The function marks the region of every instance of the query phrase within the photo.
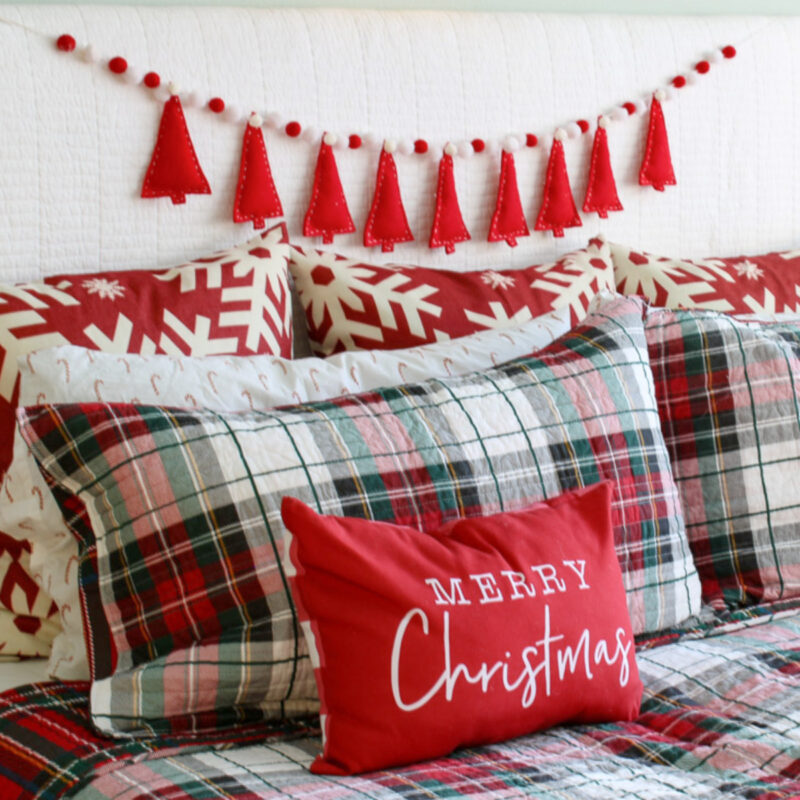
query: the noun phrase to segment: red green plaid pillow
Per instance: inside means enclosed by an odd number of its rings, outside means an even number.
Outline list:
[[[263,716],[295,714],[318,709],[313,673],[280,560],[284,531],[279,508],[284,495],[296,497],[321,513],[390,521],[428,531],[455,519],[520,509],[573,488],[613,480],[612,521],[634,632],[653,631],[676,624],[699,609],[699,590],[661,431],[644,337],[642,301],[620,297],[603,305],[577,328],[538,353],[480,373],[397,387],[264,413],[229,414],[142,406],[89,404],[34,407],[20,411],[21,431],[44,469],[61,488],[85,500],[96,536],[81,530],[81,591],[94,651],[93,718],[102,731],[141,733],[203,728]]]
[[[800,324],[742,322],[723,314],[704,311],[674,311],[652,308],[647,313],[646,332],[664,434],[682,498],[688,536],[702,583],[704,600],[719,608],[736,607],[800,596],[800,404],[797,393],[800,382]]]

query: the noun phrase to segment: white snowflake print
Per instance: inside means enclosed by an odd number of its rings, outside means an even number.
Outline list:
[[[515,283],[515,277],[508,275],[504,275],[493,270],[488,270],[481,275],[482,281],[487,284],[493,289],[504,288],[511,288]]]
[[[121,286],[119,281],[102,278],[93,278],[83,282],[82,286],[90,294],[96,294],[102,299],[114,299],[124,296],[125,291],[125,287]]]
[[[763,270],[755,263],[746,260],[733,266],[740,277],[744,277],[750,280],[756,280],[763,277]]]

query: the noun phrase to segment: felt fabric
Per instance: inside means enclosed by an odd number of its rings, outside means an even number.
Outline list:
[[[320,702],[323,751],[311,766],[311,772],[338,775],[370,771],[444,755],[459,747],[500,741],[565,722],[629,721],[638,715],[642,692],[619,564],[614,550],[611,517],[612,483],[604,482],[513,512],[456,520],[426,534],[412,527],[356,518],[322,516],[295,498],[284,497],[282,511],[286,527],[285,568],[315,670]]]
[[[402,200],[395,161],[392,154],[382,148],[379,161],[374,195],[364,231],[364,246],[369,247],[380,245],[383,253],[393,251],[395,243],[413,241],[414,237],[409,226]]]
[[[174,205],[185,203],[187,194],[211,194],[211,189],[199,163],[186,123],[179,97],[174,95],[165,102],[156,142],[148,169],[146,173],[141,194],[142,198],[170,197]]]
[[[608,143],[607,128],[598,125],[594,137],[588,182],[583,209],[585,213],[596,212],[600,218],[607,219],[609,211],[622,211],[623,207],[619,198],[610,158]]]
[[[334,153],[331,146],[321,141],[315,172],[310,202],[304,219],[303,234],[310,237],[321,236],[324,243],[331,243],[336,234],[355,232],[355,226],[349,211],[339,175]]]
[[[580,227],[582,223],[571,191],[565,158],[563,144],[560,140],[554,138],[549,158],[547,169],[542,202],[535,226],[535,230],[539,231],[552,230],[554,237],[563,237],[565,228]]]
[[[517,245],[517,238],[531,235],[527,224],[521,202],[517,181],[514,154],[503,149],[501,157],[501,167],[497,197],[496,206],[491,222],[488,237],[488,242],[504,241],[513,248]]]
[[[447,254],[452,254],[455,250],[455,243],[466,241],[471,238],[462,216],[458,199],[453,168],[453,157],[445,152],[440,159],[439,167],[434,219],[429,242],[429,248],[444,247]]]
[[[651,101],[649,123],[645,149],[639,175],[639,183],[643,186],[651,186],[658,191],[664,191],[666,186],[677,185],[672,163],[668,136],[662,107],[660,101],[654,96]]]
[[[251,221],[256,229],[265,227],[266,219],[283,216],[283,210],[272,175],[263,134],[260,126],[255,126],[248,123],[245,127],[233,213],[234,222],[240,223]]]

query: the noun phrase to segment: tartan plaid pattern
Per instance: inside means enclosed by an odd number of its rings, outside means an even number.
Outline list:
[[[259,740],[255,731],[237,731],[239,745],[233,735],[202,741],[155,739],[119,742],[104,740],[90,729],[86,695],[76,686],[56,684],[13,690],[0,697],[0,795],[6,800],[77,798],[81,800],[141,800],[158,796],[176,800],[293,798],[300,800],[374,800],[469,797],[493,798],[534,797],[546,800],[640,800],[657,797],[775,800],[800,796],[800,622],[796,607],[789,617],[764,619],[739,631],[681,640],[637,654],[646,689],[640,717],[631,723],[560,727],[500,744],[459,751],[447,758],[359,776],[341,777],[311,775],[306,769],[319,749],[319,739],[297,730]]]
[[[571,488],[610,478],[615,484],[612,518],[634,632],[653,631],[675,624],[699,608],[699,585],[685,538],[679,504],[660,427],[646,351],[641,300],[620,297],[605,304],[581,326],[539,353],[481,373],[393,388],[265,413],[235,414],[102,404],[46,406],[20,411],[21,430],[44,469],[64,489],[85,499],[97,539],[84,531],[80,576],[85,613],[90,618],[93,658],[92,715],[102,731],[137,733],[198,729],[266,716],[302,713],[318,707],[314,677],[280,562],[282,496],[291,494],[324,513],[394,521],[427,530],[454,518],[518,509]]]
[[[688,535],[702,584],[704,600],[716,607],[737,607],[800,596],[800,404],[797,393],[800,380],[800,325],[741,322],[723,314],[706,311],[675,311],[648,309],[646,331],[663,429],[683,503]]]

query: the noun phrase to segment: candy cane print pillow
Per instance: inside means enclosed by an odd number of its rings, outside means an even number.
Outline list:
[[[495,742],[566,722],[595,722],[633,719],[638,713],[642,693],[619,564],[613,547],[610,481],[564,494],[521,511],[455,520],[431,534],[391,523],[319,515],[295,498],[284,497],[282,515],[291,535],[284,542],[284,561],[315,672],[320,697],[323,750],[310,769],[316,773],[353,774],[445,755],[457,747]]]

